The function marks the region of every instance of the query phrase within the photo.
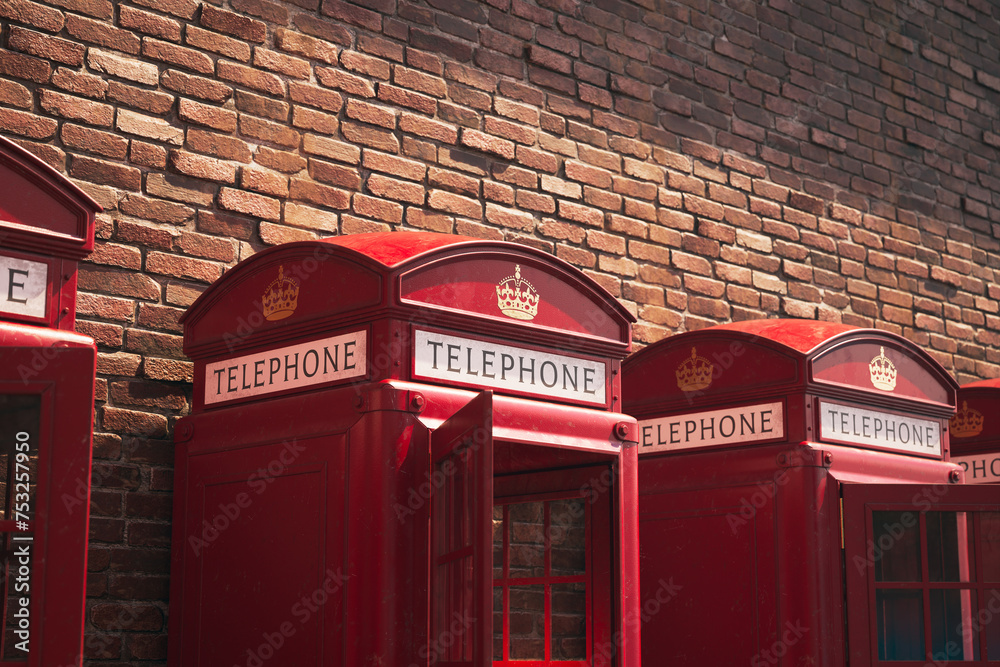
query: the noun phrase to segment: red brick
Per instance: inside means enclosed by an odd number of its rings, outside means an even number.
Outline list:
[[[303,32],[318,38],[346,46],[351,46],[354,42],[353,36],[349,29],[341,24],[320,19],[308,13],[301,13],[294,17],[294,24]]]
[[[54,120],[33,115],[29,113],[8,109],[0,108],[0,129],[15,134],[35,139],[49,139],[54,136],[58,125]]]
[[[31,57],[0,49],[0,75],[29,80],[38,83],[48,83],[52,72],[52,66],[47,62]]]
[[[361,78],[336,69],[321,67],[317,67],[315,70],[317,78],[322,85],[331,88],[342,90],[349,94],[361,97],[370,98],[375,96],[375,92],[373,84]]]
[[[51,4],[55,5],[70,11],[89,15],[99,19],[111,19],[113,12],[113,6],[111,2],[107,0],[50,0]]]
[[[104,22],[93,20],[71,14],[66,19],[66,29],[69,34],[86,42],[97,44],[119,51],[133,55],[137,55],[140,50],[140,39],[133,33],[113,27]]]
[[[515,148],[513,142],[486,134],[475,130],[464,129],[461,136],[462,144],[468,147],[485,152],[497,155],[506,159],[511,160],[515,157]]]
[[[280,200],[253,193],[224,187],[220,191],[218,199],[220,208],[268,220],[276,221],[280,219]]]
[[[410,226],[442,233],[452,233],[455,227],[455,218],[434,212],[430,212],[410,206],[406,210],[406,221]]]
[[[301,34],[293,30],[279,28],[276,32],[276,45],[281,50],[299,55],[312,60],[317,60],[335,66],[338,62],[338,50],[334,44]]]
[[[179,42],[181,37],[181,28],[180,23],[174,20],[127,6],[121,5],[119,12],[119,25],[124,28],[132,29],[142,33],[162,38],[168,41]]]
[[[30,109],[32,105],[32,96],[30,91],[22,85],[12,81],[0,80],[0,103],[24,109]]]
[[[213,63],[209,57],[199,51],[157,40],[144,38],[142,48],[142,53],[145,57],[171,64],[203,74],[212,74],[214,70]],[[224,62],[220,62],[219,66],[221,71]]]
[[[232,88],[214,80],[187,74],[178,70],[168,69],[162,74],[161,83],[166,88],[190,96],[214,102],[225,102],[232,94]]]
[[[307,134],[303,136],[302,149],[305,153],[316,155],[347,163],[356,165],[360,163],[361,149],[356,146],[327,137],[313,134]]]
[[[311,207],[298,204],[289,201],[285,203],[282,221],[288,225],[308,229],[324,231],[335,233],[339,231],[340,225],[340,219],[338,214]]]
[[[285,90],[283,81],[274,74],[253,69],[239,64],[226,61],[219,61],[217,74],[219,78],[233,82],[246,87],[280,97],[284,96]]]
[[[603,226],[604,214],[601,210],[584,206],[570,202],[560,200],[558,203],[560,217],[576,222],[592,226]]]
[[[394,129],[396,124],[396,114],[394,110],[353,99],[348,101],[346,113],[348,117],[358,121],[391,129]]]
[[[115,159],[122,159],[126,157],[128,145],[128,140],[114,134],[66,123],[62,126],[60,137],[67,148],[73,148]]]
[[[53,60],[67,65],[79,67],[82,63],[85,47],[74,42],[53,37],[12,25],[8,37],[8,46],[12,49],[42,58]]]
[[[476,219],[481,219],[483,213],[482,206],[480,202],[470,198],[439,190],[431,190],[428,195],[427,204],[432,208],[465,217]]]
[[[196,178],[223,183],[232,184],[236,181],[236,164],[230,163],[183,151],[175,150],[170,152],[170,163],[173,169],[182,174]]]
[[[204,210],[199,210],[197,221],[197,229],[205,233],[217,234],[242,240],[248,240],[252,237],[255,227],[253,221]]]
[[[275,172],[250,167],[241,169],[240,182],[241,188],[278,197],[287,197],[289,193],[288,177]]]
[[[343,68],[366,75],[377,79],[388,80],[390,73],[390,64],[386,61],[353,51],[349,50],[344,50],[339,55],[339,62]]]
[[[361,178],[357,169],[350,167],[346,167],[318,160],[312,159],[309,162],[309,173],[315,179],[321,182],[353,190],[360,188]]]
[[[357,143],[387,152],[399,152],[399,142],[393,133],[370,126],[347,122],[343,122],[340,127],[345,138],[352,142]]]
[[[372,174],[368,177],[366,185],[369,192],[379,197],[396,200],[418,205],[423,205],[425,194],[424,185],[400,180],[378,174]]]
[[[350,205],[350,193],[346,191],[302,179],[292,178],[290,186],[290,198],[305,201],[330,208],[341,209],[347,209]]]
[[[59,32],[63,27],[65,20],[63,13],[51,7],[28,0],[4,0],[0,5],[0,17],[6,18],[13,21],[33,26],[43,30],[55,33]]]
[[[600,188],[609,189],[612,184],[611,174],[605,170],[596,168],[574,160],[567,160],[565,164],[565,170],[567,178],[591,185]]]
[[[340,93],[304,83],[298,82],[289,82],[289,95],[293,101],[322,109],[337,114],[343,106],[343,99]]]
[[[308,61],[278,53],[258,46],[254,50],[253,64],[258,67],[285,74],[292,77],[302,79],[308,79],[311,72],[311,67]]]
[[[283,125],[245,115],[239,115],[239,129],[241,134],[259,140],[278,144],[287,147],[294,148],[298,146],[300,137],[299,133],[294,130]]]
[[[294,174],[306,168],[307,164],[306,160],[297,154],[261,146],[257,150],[254,157],[255,161],[263,166],[288,174]]]
[[[234,132],[237,127],[237,114],[231,110],[205,104],[182,98],[179,102],[178,115],[183,120],[201,125],[204,125],[223,132]]]
[[[401,178],[417,181],[423,180],[427,170],[426,165],[421,162],[369,150],[365,150],[362,165],[367,169],[381,172]]]
[[[169,124],[166,120],[126,110],[119,109],[117,117],[116,127],[119,131],[179,146],[183,143],[183,130]]]
[[[177,246],[186,254],[228,263],[237,260],[238,244],[229,238],[221,238],[185,231],[181,235]],[[184,311],[141,304],[138,323],[144,326],[151,326],[155,328],[164,329],[178,333],[182,332],[182,326],[176,321]],[[155,313],[156,317],[151,316],[150,313]]]
[[[323,0],[321,12],[338,20],[376,32],[381,32],[382,26],[381,15],[358,6],[337,0]]]
[[[292,125],[298,128],[315,131],[322,134],[331,135],[336,134],[339,126],[339,122],[336,116],[318,111],[307,107],[299,106],[293,106]]]
[[[194,209],[180,204],[132,194],[124,196],[120,204],[120,209],[125,213],[132,216],[161,223],[177,225],[183,225],[193,220],[194,216]]]
[[[291,105],[286,102],[273,99],[241,90],[235,90],[235,103],[238,110],[254,115],[282,122],[287,122]]]
[[[199,3],[195,0],[136,0],[136,4],[142,5],[151,8],[185,19],[192,19],[197,10]]]
[[[486,219],[491,223],[499,226],[522,231],[529,231],[533,229],[535,225],[535,219],[531,214],[513,209],[502,207],[492,203],[486,203]]]
[[[107,93],[107,99],[125,106],[140,109],[158,115],[164,115],[172,109],[175,98],[170,95],[152,90],[147,90],[124,84],[117,81],[111,81]]]
[[[210,31],[201,29],[188,24],[185,34],[185,41],[187,45],[198,49],[222,55],[241,62],[248,62],[251,57],[251,46],[245,42]]]
[[[265,23],[231,12],[218,9],[210,5],[203,5],[199,23],[204,27],[242,39],[258,43],[263,43],[266,37],[267,28]]]
[[[234,10],[256,16],[269,23],[284,25],[288,25],[289,19],[288,9],[280,4],[266,0],[232,0],[231,5]],[[305,7],[309,9],[314,9],[314,7]]]
[[[120,241],[137,244],[149,248],[171,250],[177,237],[177,231],[170,229],[164,229],[156,228],[144,222],[138,223],[123,219],[118,221],[115,238]]]
[[[146,270],[151,273],[161,274],[208,283],[214,282],[221,276],[222,266],[218,263],[159,252],[148,252],[146,259]],[[173,346],[164,349],[163,343],[157,341],[158,350],[138,349],[133,344],[128,347],[129,351],[144,352],[160,352],[155,356],[174,356],[170,352],[179,353],[179,349],[173,351]],[[177,337],[172,336],[168,338],[161,335],[146,333],[144,337],[150,339],[154,336],[158,336],[158,341],[175,341]],[[139,334],[135,330],[130,330],[129,336]]]
[[[139,190],[141,181],[141,172],[136,168],[81,156],[74,156],[68,173],[73,177],[99,184],[109,185],[129,190]]]
[[[261,222],[260,227],[260,238],[265,244],[272,245],[276,245],[298,241],[317,239],[317,234],[306,230],[292,228],[282,225],[278,225],[265,222]]]
[[[403,215],[403,206],[395,202],[380,199],[360,194],[354,194],[352,202],[352,209],[356,214],[385,221],[391,223],[397,223],[401,222]]]
[[[452,144],[456,143],[458,136],[458,130],[453,125],[403,112],[400,117],[399,127],[402,131],[433,139],[445,143]]]
[[[431,167],[428,174],[428,186],[445,189],[462,194],[466,194],[475,197],[479,197],[480,193],[480,180],[476,178],[454,171]]]
[[[249,145],[240,139],[229,135],[223,135],[192,128],[187,131],[186,139],[188,148],[197,152],[207,154],[225,160],[230,160],[248,164],[251,160],[251,153]]]
[[[435,114],[437,107],[437,102],[434,98],[418,93],[393,86],[381,82],[378,87],[378,98],[382,101],[416,110],[429,115]]]

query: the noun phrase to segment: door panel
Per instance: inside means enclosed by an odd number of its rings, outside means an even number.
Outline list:
[[[491,570],[491,536],[493,485],[492,392],[483,392],[473,399],[431,434],[432,482],[431,511],[431,552],[432,584],[430,627],[428,654],[430,664],[442,667],[465,666],[486,667],[490,660],[492,605]]]

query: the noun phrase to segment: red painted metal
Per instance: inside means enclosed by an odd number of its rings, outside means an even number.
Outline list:
[[[635,420],[620,414],[620,363],[629,348],[630,315],[595,283],[562,261],[522,246],[430,234],[394,233],[290,244],[263,251],[229,271],[185,313],[185,350],[195,361],[194,413],[178,423],[169,660],[176,665],[252,665],[270,655],[300,665],[485,665],[490,661],[492,640],[491,512],[511,498],[587,497],[592,565],[588,572],[590,663],[594,665],[639,665]],[[504,354],[520,363],[503,377]],[[306,615],[314,593],[324,601]]]
[[[623,366],[624,410],[639,419],[639,505],[643,619],[643,659],[652,664],[848,665],[883,664],[857,646],[868,645],[876,607],[852,569],[853,557],[865,554],[865,542],[857,543],[858,527],[842,526],[841,501],[852,504],[847,488],[866,489],[876,499],[884,489],[909,490],[910,503],[939,512],[955,499],[978,511],[992,511],[980,496],[963,495],[958,466],[948,462],[948,422],[955,405],[956,383],[929,355],[899,336],[837,324],[789,320],[771,320],[718,326],[669,338],[634,354]],[[718,627],[725,627],[726,641],[717,641]],[[945,488],[948,501],[932,495]],[[881,439],[872,435],[878,422]]]
[[[96,348],[92,339],[74,333],[78,261],[93,249],[95,214],[102,209],[89,196],[43,162],[11,141],[0,137],[0,374],[0,458],[4,472],[0,514],[0,533],[5,549],[0,596],[0,665],[80,665],[82,660]]]
[[[996,410],[1000,402],[1000,379],[973,382],[962,386],[958,391],[957,410],[950,423],[952,451],[952,459],[962,465],[965,471],[965,481],[971,483],[1000,483],[1000,421]]]
[[[74,184],[32,154],[7,139],[0,137],[0,257],[31,261],[46,267],[46,295],[44,313],[39,315],[13,313],[3,306],[11,293],[0,294],[0,318],[8,320],[73,331],[75,323],[75,303],[77,280],[77,261],[93,251],[95,215],[103,209]]]

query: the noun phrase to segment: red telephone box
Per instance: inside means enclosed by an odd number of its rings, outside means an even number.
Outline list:
[[[0,137],[0,505],[0,535],[3,539],[4,571],[0,584],[2,631],[0,635],[0,665],[81,665],[82,654],[96,349],[92,339],[74,333],[77,262],[93,249],[95,214],[102,209],[72,183],[14,143]]]
[[[619,366],[630,345],[630,316],[611,296],[581,272],[547,254],[519,245],[435,234],[399,232],[292,243],[265,250],[226,273],[184,315],[186,353],[195,361],[194,414],[178,422],[169,657],[174,665],[346,665],[638,665],[638,624],[635,421],[620,413]]]
[[[966,484],[1000,483],[1000,425],[997,413],[993,412],[1000,406],[1000,379],[973,382],[961,387],[958,392],[958,410],[950,421],[952,443],[951,460],[964,468]]]
[[[642,652],[644,664],[788,666],[983,664],[1000,659],[1000,588],[1000,495],[960,484],[961,468],[946,461],[949,444],[948,421],[954,408],[957,385],[945,370],[917,346],[897,335],[831,323],[790,320],[765,320],[722,325],[671,337],[634,354],[623,366],[624,411],[639,418],[640,565],[643,607]],[[678,592],[670,602],[645,612],[657,584],[671,581]]]

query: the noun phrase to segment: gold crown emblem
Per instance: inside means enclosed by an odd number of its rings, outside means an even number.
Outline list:
[[[978,435],[982,432],[984,424],[984,417],[981,412],[975,409],[969,409],[966,401],[963,401],[961,410],[951,417],[950,424],[951,432],[954,437],[966,438]]]
[[[676,370],[677,385],[683,391],[687,392],[700,390],[708,388],[712,383],[714,368],[712,363],[703,357],[696,355],[696,347],[691,347],[691,357],[679,364]]]
[[[284,277],[283,266],[279,266],[279,273],[278,278],[271,282],[262,296],[263,313],[267,321],[275,321],[283,319],[291,315],[296,309],[299,290],[299,283],[294,279]]]
[[[536,316],[540,298],[534,287],[527,281],[521,278],[520,266],[516,265],[514,275],[506,278],[497,285],[496,290],[498,306],[502,313],[512,318],[522,320],[531,320]]]
[[[880,354],[872,359],[869,366],[871,382],[877,388],[887,391],[891,391],[895,388],[897,372],[894,364],[884,355],[884,347],[880,347]]]

